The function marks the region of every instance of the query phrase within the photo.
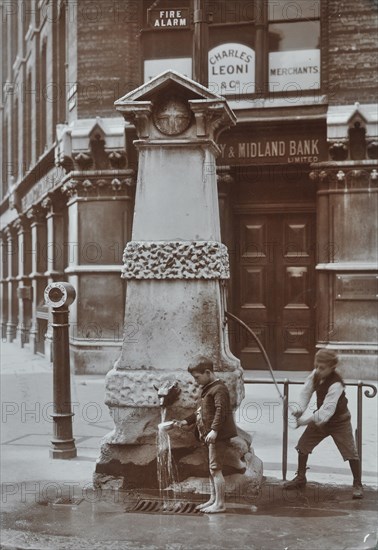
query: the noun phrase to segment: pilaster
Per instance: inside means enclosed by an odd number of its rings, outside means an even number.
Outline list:
[[[8,312],[6,328],[6,338],[8,342],[12,342],[16,337],[16,333],[18,317],[17,285],[18,263],[17,236],[17,232],[14,226],[8,226],[6,229],[7,242],[8,270],[7,282],[8,284]]]
[[[8,242],[7,235],[5,230],[0,232],[1,238],[1,261],[0,265],[1,273],[1,284],[0,288],[1,294],[0,298],[1,308],[0,312],[1,314],[1,338],[5,340],[6,338],[6,330],[8,319],[8,252]]]
[[[316,268],[318,276],[317,343],[319,347],[328,347],[338,351],[340,358],[340,366],[345,376],[353,378],[375,378],[378,350],[376,342],[378,286],[378,226],[378,162],[373,160],[344,161],[314,164],[310,175],[318,184],[317,200],[318,230],[318,255]]]
[[[32,250],[31,247],[31,233],[29,221],[27,217],[22,215],[15,221],[15,228],[17,229],[18,241],[18,286],[17,291],[19,315],[17,329],[17,340],[22,348],[25,344],[29,342],[29,332],[32,320],[32,288],[30,279]]]
[[[64,278],[76,288],[78,298],[70,308],[70,341],[72,360],[77,372],[106,373],[111,367],[119,353],[122,341],[124,313],[125,281],[120,278],[122,255],[125,244],[130,238],[134,198],[135,177],[132,169],[98,171],[94,170],[73,171],[70,178],[62,187],[63,194],[67,202],[67,215],[68,233],[66,237],[66,252],[67,262],[64,272]]]
[[[39,206],[34,206],[27,211],[26,215],[30,222],[31,234],[31,249],[32,251],[30,279],[32,288],[32,324],[30,330],[30,345],[33,353],[44,353],[44,336],[47,329],[48,315],[48,309],[44,304],[44,290],[47,283],[47,279],[45,274],[46,268],[46,223],[45,210]]]

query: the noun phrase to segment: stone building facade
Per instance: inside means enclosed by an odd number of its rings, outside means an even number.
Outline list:
[[[118,357],[123,337],[136,340],[139,329],[132,319],[124,319],[125,281],[120,277],[123,251],[131,236],[137,156],[133,143],[136,135],[132,124],[126,124],[114,107],[114,101],[168,68],[193,76],[193,26],[202,18],[207,29],[208,56],[202,55],[208,71],[208,88],[226,97],[237,118],[237,125],[219,135],[218,186],[223,242],[229,247],[231,278],[228,288],[228,309],[253,328],[264,343],[275,369],[309,370],[316,347],[326,345],[340,352],[344,371],[349,377],[377,377],[377,173],[378,143],[376,89],[377,67],[377,7],[374,0],[289,1],[285,0],[206,0],[203,12],[193,13],[194,0],[24,0],[1,1],[3,58],[2,71],[1,223],[2,251],[1,298],[2,337],[51,358],[51,314],[42,301],[44,288],[50,281],[67,280],[75,286],[78,298],[71,308],[71,355],[76,372],[106,373]],[[257,346],[235,325],[229,325],[231,347],[245,368],[260,369],[265,367]]]

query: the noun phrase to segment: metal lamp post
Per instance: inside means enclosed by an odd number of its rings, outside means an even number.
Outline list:
[[[73,414],[71,406],[70,369],[69,346],[69,325],[68,321],[69,313],[69,307],[76,298],[76,293],[74,287],[68,283],[64,282],[55,282],[48,285],[45,290],[44,295],[46,304],[53,307],[53,403],[54,437],[50,451],[50,457],[56,459],[69,459],[78,456],[72,431],[72,420]]]

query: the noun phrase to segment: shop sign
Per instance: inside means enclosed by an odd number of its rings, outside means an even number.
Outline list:
[[[169,70],[173,70],[180,73],[189,78],[192,78],[192,58],[173,58],[169,59],[165,58],[166,59],[162,59],[144,60],[144,82],[147,82],[158,75],[165,71]]]
[[[320,88],[320,49],[310,49],[301,51],[293,51],[273,52],[269,54],[269,88],[270,92],[298,92],[304,90],[312,90]]]
[[[209,51],[208,58],[208,73],[209,89],[213,92],[221,95],[240,94],[250,94],[255,92],[255,54],[254,50],[245,45],[237,43],[227,43],[215,47]]]
[[[169,10],[161,9],[152,9],[148,10],[148,22],[149,26],[158,29],[178,29],[189,28],[189,8],[178,8]]]
[[[318,137],[310,136],[302,136],[266,137],[264,136],[258,139],[253,139],[249,140],[244,136],[237,137],[229,136],[225,138],[221,135],[218,145],[220,149],[221,153],[218,159],[218,164],[239,165],[268,164],[302,164],[318,162],[326,159],[326,140]]]

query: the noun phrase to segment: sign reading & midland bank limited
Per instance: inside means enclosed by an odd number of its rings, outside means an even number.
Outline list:
[[[230,130],[221,134],[218,143],[221,153],[217,160],[217,164],[234,165],[271,164],[308,164],[322,161],[327,159],[327,145],[325,132],[317,130],[300,131],[290,130],[286,131],[270,130],[268,126],[265,131],[261,130],[257,133],[235,131]]]

